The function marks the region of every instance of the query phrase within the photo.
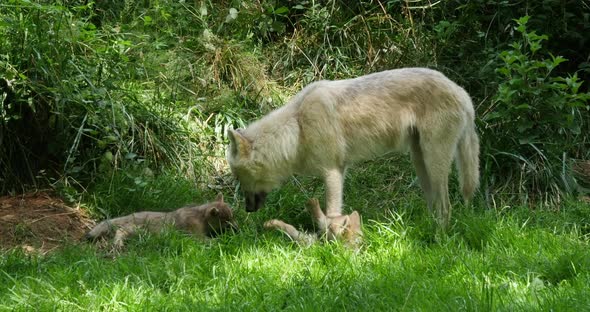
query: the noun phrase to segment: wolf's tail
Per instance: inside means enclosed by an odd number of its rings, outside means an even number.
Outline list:
[[[472,198],[479,185],[479,140],[475,130],[475,126],[472,122],[467,125],[462,136],[459,141],[456,160],[456,164],[459,175],[459,181],[463,197],[465,202],[468,203]]]
[[[101,222],[95,226],[92,230],[85,234],[84,238],[87,240],[91,241],[108,234],[112,232],[113,228],[113,225],[111,220],[106,220],[102,222]]]

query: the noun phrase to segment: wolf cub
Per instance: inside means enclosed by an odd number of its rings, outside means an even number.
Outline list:
[[[264,227],[268,229],[274,229],[282,231],[293,240],[302,245],[308,246],[316,242],[320,236],[328,240],[339,240],[343,242],[345,246],[355,250],[359,250],[362,241],[361,218],[357,211],[353,211],[350,215],[343,215],[335,217],[327,217],[321,209],[319,202],[315,197],[308,201],[306,207],[311,214],[314,222],[320,231],[319,236],[299,231],[295,227],[280,220],[275,219],[265,222]]]
[[[205,239],[223,231],[230,227],[235,227],[232,209],[223,201],[223,195],[220,193],[214,202],[208,203],[198,206],[186,206],[171,212],[158,212],[146,211],[134,213],[126,216],[106,220],[98,224],[90,231],[86,234],[85,238],[89,240],[95,240],[96,238],[114,233],[114,247],[121,248],[124,244],[124,240],[139,229],[145,229],[151,232],[158,232],[168,226],[172,226],[178,229],[193,235],[201,239]]]

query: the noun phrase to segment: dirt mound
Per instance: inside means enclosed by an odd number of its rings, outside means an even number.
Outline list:
[[[69,207],[58,197],[46,191],[14,196],[8,196],[0,197],[0,249],[6,249],[19,247],[28,252],[40,252],[44,253],[56,248],[67,241],[73,242],[79,240],[88,230],[93,223],[86,215],[82,209]]]

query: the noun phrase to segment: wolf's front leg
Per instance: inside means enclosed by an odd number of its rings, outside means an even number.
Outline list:
[[[124,226],[117,229],[115,233],[114,240],[114,248],[118,250],[123,248],[125,239],[130,235],[132,235],[136,232],[137,228],[138,227],[130,225],[128,226]]]
[[[331,218],[336,217],[341,215],[342,207],[343,186],[344,178],[344,170],[337,168],[326,170],[324,178],[326,189],[326,217]]]

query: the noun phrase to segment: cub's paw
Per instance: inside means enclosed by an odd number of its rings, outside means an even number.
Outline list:
[[[308,200],[306,204],[307,208],[312,210],[315,209],[321,209],[320,206],[319,200],[316,198],[312,198]]]
[[[273,220],[266,221],[263,225],[264,228],[269,229],[282,229],[285,223],[283,221],[275,219],[271,219]]]

